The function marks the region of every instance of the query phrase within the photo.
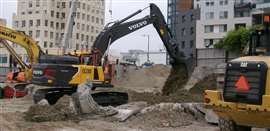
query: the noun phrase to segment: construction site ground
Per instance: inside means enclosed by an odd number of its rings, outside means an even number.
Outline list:
[[[145,112],[141,112],[131,117],[124,122],[120,122],[112,117],[107,117],[96,115],[90,115],[77,116],[66,119],[56,119],[43,122],[37,122],[29,121],[27,118],[29,114],[29,108],[34,105],[31,97],[27,96],[23,98],[9,99],[0,99],[0,131],[54,131],[89,131],[87,130],[96,131],[217,131],[219,130],[217,125],[208,124],[204,119],[197,116],[195,114],[185,110],[180,110],[174,105],[181,105],[181,103],[198,103],[202,102],[202,93],[206,86],[213,86],[215,76],[210,76],[204,79],[195,85],[196,89],[191,89],[190,92],[179,90],[168,96],[163,96],[161,90],[170,72],[170,67],[159,65],[151,68],[141,69],[138,70],[132,67],[128,71],[124,73],[122,77],[115,82],[116,90],[127,91],[130,97],[130,103],[141,101],[143,102],[147,102],[147,106],[144,108]],[[254,129],[257,131],[261,131],[263,129]],[[48,109],[45,108],[40,110],[46,111]]]

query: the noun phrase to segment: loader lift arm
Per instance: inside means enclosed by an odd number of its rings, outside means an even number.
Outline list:
[[[172,35],[167,25],[163,15],[158,7],[154,4],[150,4],[150,15],[148,15],[143,18],[126,22],[126,21],[140,13],[144,10],[138,10],[138,11],[123,19],[122,20],[107,24],[103,31],[99,34],[94,43],[92,47],[93,50],[98,50],[102,57],[106,52],[106,51],[113,42],[122,37],[138,30],[148,25],[152,24],[158,33],[165,46],[168,53],[171,59],[171,62],[173,65],[179,63],[184,64],[184,59],[183,61],[184,55],[178,49],[177,43],[173,40]]]

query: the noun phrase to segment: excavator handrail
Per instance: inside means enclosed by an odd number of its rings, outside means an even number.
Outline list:
[[[19,45],[25,49],[29,58],[29,60],[31,64],[38,63],[40,55],[45,54],[41,49],[37,42],[38,41],[33,40],[33,39],[22,32],[18,31],[2,26],[0,26],[0,39],[2,39],[7,40],[14,43],[15,44]]]

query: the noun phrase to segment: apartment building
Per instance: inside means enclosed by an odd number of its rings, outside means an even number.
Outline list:
[[[194,2],[194,7],[196,7],[200,8],[200,20],[197,21],[196,26],[196,45],[197,49],[209,48],[213,48],[213,45],[223,38],[228,32],[228,31],[241,27],[247,27],[252,25],[252,18],[250,14],[251,10],[251,7],[246,5],[249,4],[247,5],[251,4],[247,1],[243,0],[196,0],[195,4]]]
[[[13,28],[24,32],[30,36],[38,42],[43,51],[52,54],[61,54],[63,45],[61,43],[67,23],[68,16],[70,12],[71,3],[70,0],[18,0],[17,14],[13,16]],[[105,0],[78,0],[77,7],[75,22],[73,28],[72,35],[69,40],[69,46],[66,51],[81,50],[89,50],[98,34],[103,29],[105,16]],[[22,51],[22,49],[18,47],[18,52]],[[21,54],[26,54],[22,52]]]

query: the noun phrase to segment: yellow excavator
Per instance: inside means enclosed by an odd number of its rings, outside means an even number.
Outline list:
[[[12,29],[2,26],[0,26],[0,42],[9,52],[15,60],[19,63],[21,71],[18,73],[16,74],[19,74],[15,76],[20,76],[21,79],[16,79],[14,75],[16,73],[9,74],[10,80],[15,80],[27,82],[27,81],[32,79],[32,65],[38,63],[40,55],[45,55],[45,54],[41,49],[36,41],[22,32],[16,31]],[[19,56],[13,48],[7,41],[9,41],[22,47],[25,49],[30,63],[31,64],[27,64],[22,60],[21,56]]]

